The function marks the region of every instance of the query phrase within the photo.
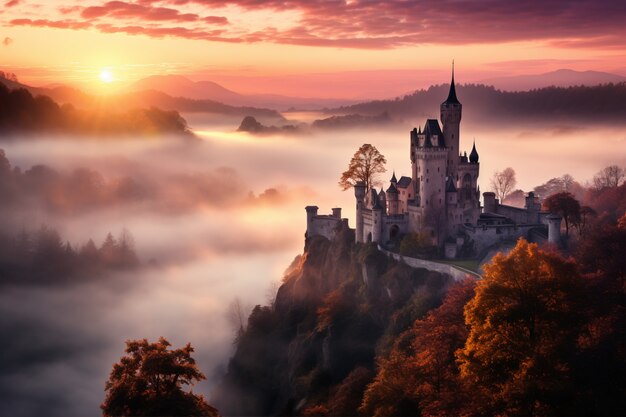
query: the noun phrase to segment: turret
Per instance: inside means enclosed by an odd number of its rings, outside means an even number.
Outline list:
[[[313,219],[318,213],[318,207],[316,206],[306,206],[305,208],[307,215],[307,224],[306,237],[310,236],[315,235],[315,231],[313,225]]]
[[[386,193],[387,196],[388,212],[389,215],[394,215],[399,214],[399,196],[398,191],[396,186],[397,182],[391,181]],[[392,181],[395,177],[395,174],[392,178]]]
[[[366,192],[365,187],[366,189],[365,182],[360,181],[355,184],[354,188],[356,203],[356,224],[355,239],[357,243],[364,242],[363,229],[363,216],[364,200]]]
[[[478,163],[479,159],[479,156],[475,146],[475,140],[473,144],[472,150],[469,156],[469,162],[474,164]]]
[[[340,208],[332,208],[332,216],[336,218],[341,219],[341,215],[342,209]]]
[[[535,198],[534,192],[529,192],[525,199],[525,208],[527,212],[527,223],[539,223],[539,213],[541,209],[541,205],[537,201],[536,196]]]
[[[484,206],[484,212],[492,213],[496,213],[497,209],[497,201],[495,195],[495,193],[491,192],[485,192],[484,194],[483,192]]]
[[[452,75],[448,97],[440,106],[440,117],[443,127],[443,132],[444,140],[449,152],[448,164],[446,175],[456,178],[458,165],[459,143],[460,125],[462,110],[462,106],[457,97],[454,78],[454,62],[452,68]]]
[[[376,242],[381,243],[382,227],[382,220],[383,210],[380,204],[375,204],[372,209],[373,224],[372,227],[372,242]]]
[[[387,208],[387,204],[386,197],[385,193],[382,187],[381,188],[378,194],[378,201],[383,211],[383,213],[386,213]]]

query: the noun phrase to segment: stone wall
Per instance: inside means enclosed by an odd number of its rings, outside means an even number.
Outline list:
[[[480,278],[480,275],[474,272],[461,267],[443,263],[421,259],[408,257],[400,255],[401,254],[391,252],[384,249],[379,244],[378,249],[388,256],[413,268],[421,268],[449,275],[456,281],[460,281],[465,279],[468,277]]]

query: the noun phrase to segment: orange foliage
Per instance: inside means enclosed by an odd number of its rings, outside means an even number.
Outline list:
[[[405,415],[451,415],[458,414],[458,407],[466,402],[464,389],[460,384],[454,355],[457,349],[461,348],[465,342],[468,332],[463,315],[464,306],[474,293],[475,281],[467,280],[451,287],[442,305],[429,313],[425,319],[416,321],[412,329],[402,334],[395,344],[389,356],[378,360],[378,373],[372,384],[367,387],[360,411],[367,415],[378,416]]]
[[[509,415],[535,415],[558,414],[568,406],[567,398],[574,392],[570,389],[572,360],[582,320],[581,294],[582,280],[575,263],[562,258],[557,254],[540,250],[537,245],[520,240],[517,245],[508,255],[498,254],[485,269],[485,274],[476,289],[476,295],[465,307],[465,320],[471,329],[465,347],[458,352],[461,374],[465,382],[476,389],[477,396],[482,396],[477,413],[482,414],[503,413]]]
[[[216,409],[207,404],[203,397],[183,391],[182,387],[206,379],[197,367],[191,354],[195,349],[189,344],[182,348],[170,350],[170,343],[162,336],[156,343],[149,343],[146,339],[127,341],[126,355],[114,365],[105,387],[107,394],[104,402],[101,406],[104,416],[120,416],[199,415],[217,417],[218,413]]]

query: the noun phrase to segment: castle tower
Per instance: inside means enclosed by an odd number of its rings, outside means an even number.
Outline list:
[[[454,78],[454,62],[452,68],[452,76],[449,93],[447,99],[440,105],[440,117],[443,127],[443,133],[445,145],[448,149],[448,158],[446,175],[451,176],[458,183],[457,173],[459,157],[458,156],[460,151],[459,146],[460,122],[461,120],[462,106],[457,97],[456,92]]]
[[[306,236],[310,236],[310,235],[314,234],[313,225],[313,219],[318,213],[318,207],[316,206],[306,206],[305,208],[307,215],[307,225]]]
[[[395,215],[399,214],[399,196],[398,191],[396,186],[397,184],[397,180],[395,176],[395,171],[390,181],[390,185],[386,192],[387,197],[388,215]]]
[[[365,182],[360,181],[355,184],[354,189],[356,201],[356,226],[355,239],[357,243],[364,243],[363,230],[363,218],[364,200],[366,192],[365,188]]]
[[[383,210],[381,206],[377,202],[372,209],[372,216],[373,220],[372,231],[372,242],[381,243],[382,231],[382,226]]]
[[[444,194],[447,165],[449,157],[449,153],[445,143],[444,136],[436,119],[428,119],[421,133],[415,131],[416,144],[412,151],[414,155],[413,170],[413,179],[416,189],[416,195],[419,207],[430,210],[433,209],[438,210],[444,208]]]
[[[491,192],[485,192],[484,194],[483,192],[484,206],[484,210],[482,210],[486,213],[496,213],[497,211],[497,205],[498,205],[495,193]]]
[[[378,194],[378,202],[381,207],[383,211],[383,213],[386,213],[387,211],[387,200],[386,195],[382,187],[381,187],[380,191]]]

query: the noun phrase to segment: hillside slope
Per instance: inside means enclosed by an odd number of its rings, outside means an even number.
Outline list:
[[[249,317],[247,329],[239,335],[236,351],[228,366],[228,370],[221,384],[214,393],[212,400],[224,415],[289,415],[301,413],[319,403],[336,397],[336,391],[347,384],[360,391],[347,403],[338,399],[334,403],[343,410],[340,414],[355,415],[363,390],[374,374],[376,355],[389,350],[394,339],[414,322],[432,308],[440,304],[443,294],[452,280],[447,276],[421,269],[416,270],[390,260],[372,245],[355,245],[353,230],[342,230],[334,240],[330,241],[322,237],[313,237],[306,242],[304,253],[296,259],[286,274],[283,285],[279,289],[273,306],[256,306]]]

